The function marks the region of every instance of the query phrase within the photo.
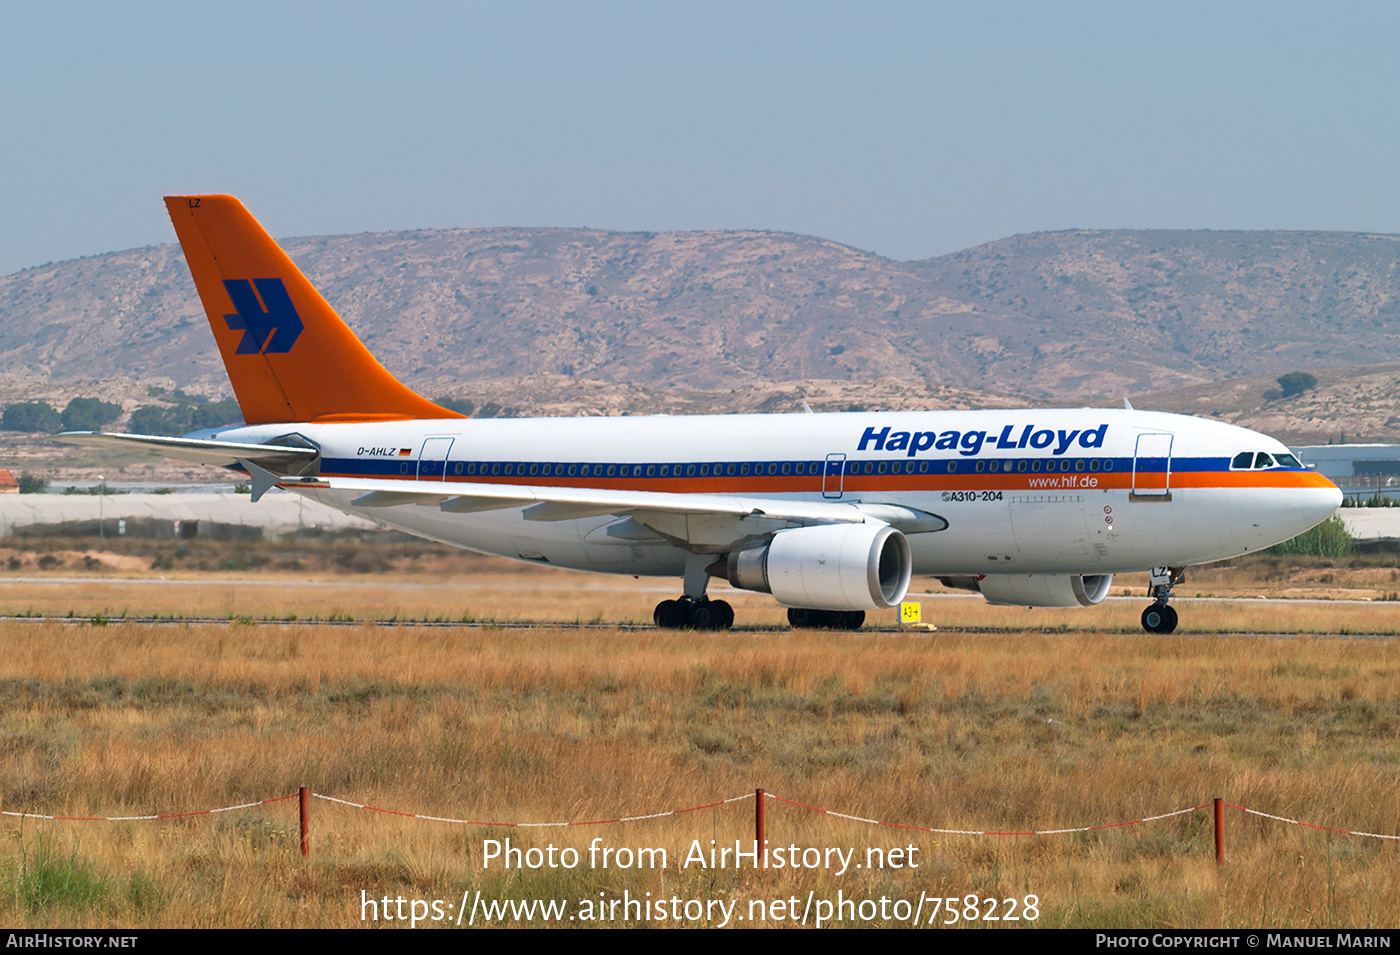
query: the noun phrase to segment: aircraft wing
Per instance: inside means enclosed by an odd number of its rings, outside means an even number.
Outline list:
[[[285,469],[312,462],[320,453],[314,449],[299,447],[238,443],[222,441],[135,434],[86,432],[66,432],[54,436],[54,440],[70,444],[127,452],[153,458],[178,460],[212,466],[229,467],[245,459],[266,467]]]
[[[737,517],[756,517],[814,523],[863,522],[868,517],[848,504],[756,498],[736,496],[502,484],[447,484],[430,481],[415,482],[353,478],[317,477],[279,478],[276,485],[289,490],[318,488],[361,492],[350,504],[368,508],[415,504],[438,507],[448,512],[471,512],[525,506],[525,519],[541,521],[572,520],[591,516],[622,515],[642,510],[672,513]]]
[[[445,512],[464,513],[522,507],[525,520],[560,521],[602,516],[631,517],[631,521],[617,527],[614,536],[632,540],[643,526],[661,536],[694,544],[723,545],[749,535],[768,533],[783,527],[873,521],[889,524],[908,534],[946,529],[947,521],[936,515],[899,505],[792,500],[744,496],[497,484],[445,484],[440,481],[413,482],[320,476],[276,478],[276,486],[291,490],[328,490],[357,492],[349,505],[358,509],[407,505],[437,507]],[[272,474],[262,479],[271,483]]]

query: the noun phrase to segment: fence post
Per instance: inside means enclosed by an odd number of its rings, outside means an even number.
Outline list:
[[[758,788],[755,794],[755,843],[762,865],[766,868],[766,836],[764,794],[764,789]]]
[[[1224,854],[1224,835],[1223,831],[1224,819],[1223,810],[1224,806],[1222,797],[1215,797],[1214,802],[1215,846],[1216,862],[1218,867],[1223,867],[1225,859]]]
[[[301,852],[302,857],[309,857],[309,821],[308,788],[302,785],[299,790],[300,818]]]

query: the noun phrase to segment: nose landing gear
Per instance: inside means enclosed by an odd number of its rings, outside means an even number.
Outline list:
[[[1152,569],[1150,578],[1149,595],[1156,601],[1143,611],[1141,618],[1142,627],[1147,632],[1157,634],[1171,634],[1176,628],[1179,619],[1176,612],[1168,603],[1172,587],[1184,580],[1184,568],[1159,566]]]

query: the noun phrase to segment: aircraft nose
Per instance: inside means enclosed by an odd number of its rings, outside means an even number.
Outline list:
[[[1300,533],[1328,519],[1340,508],[1344,498],[1343,492],[1332,482],[1328,481],[1323,485],[1299,489],[1295,506],[1295,517]]]
[[[1231,509],[1231,523],[1238,541],[1249,549],[1263,548],[1291,538],[1308,530],[1333,515],[1342,503],[1343,494],[1333,483],[1319,476],[1312,476],[1306,485],[1283,489],[1274,494],[1260,493],[1243,500],[1236,500]]]
[[[1325,485],[1310,490],[1314,492],[1305,503],[1304,507],[1311,513],[1315,513],[1314,524],[1325,520],[1341,507],[1345,496],[1338,486],[1327,480]]]

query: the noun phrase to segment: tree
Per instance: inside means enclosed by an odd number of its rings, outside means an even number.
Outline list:
[[[80,397],[72,399],[62,413],[61,418],[62,426],[65,430],[76,431],[94,431],[119,417],[123,410],[120,405],[93,398]]]
[[[470,417],[475,409],[475,403],[470,399],[458,399],[446,397],[436,399],[435,403],[444,408]]]
[[[1303,372],[1291,372],[1278,377],[1277,381],[1282,390],[1282,398],[1288,398],[1301,394],[1316,387],[1317,383],[1316,377],[1309,373]]]
[[[219,401],[211,401],[193,406],[188,411],[189,430],[209,429],[229,425],[239,425],[243,424],[240,408],[235,400],[226,399]]]
[[[23,472],[20,476],[18,480],[19,493],[23,494],[38,493],[43,493],[47,490],[48,480],[28,472]]]
[[[185,409],[148,405],[137,409],[131,416],[130,427],[132,432],[138,434],[177,436],[189,430],[186,426],[186,417],[180,413]]]
[[[30,432],[53,432],[60,429],[62,422],[58,411],[46,402],[37,401],[11,404],[5,408],[0,424],[4,430]]]

